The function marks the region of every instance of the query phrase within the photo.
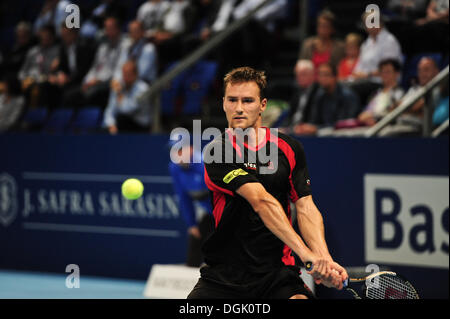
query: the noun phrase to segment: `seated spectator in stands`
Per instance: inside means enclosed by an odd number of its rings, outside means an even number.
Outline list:
[[[414,93],[416,93],[419,89],[423,87],[427,84],[439,73],[439,69],[437,64],[435,60],[429,57],[423,57],[419,62],[417,67],[418,85],[411,87],[407,92],[405,96],[409,96]],[[425,99],[422,98],[417,102],[414,105],[407,113],[417,116],[420,118],[423,116],[423,108],[426,106]],[[433,90],[432,97],[431,105],[428,105],[428,107],[433,107],[436,103],[439,98],[439,86]]]
[[[170,1],[164,0],[148,0],[141,5],[138,9],[136,19],[142,23],[144,28],[146,37],[152,36],[155,31],[163,24],[165,14],[170,7]]]
[[[368,36],[366,40],[362,43],[358,62],[355,67],[352,75],[351,76],[354,81],[351,85],[351,87],[359,96],[363,104],[367,103],[369,96],[381,86],[381,80],[378,71],[378,66],[381,61],[390,58],[403,62],[403,58],[401,48],[399,43],[393,34],[392,34],[384,27],[383,17],[380,17],[379,27],[373,27],[365,24],[369,13],[364,13],[362,16],[362,21]]]
[[[389,58],[395,59],[402,62],[402,53],[400,44],[393,34],[392,34],[384,27],[384,23],[382,17],[380,20],[379,28],[374,27],[370,27],[365,24],[367,13],[365,13],[362,18],[368,37],[361,45],[359,60],[352,75],[356,79],[374,79],[375,81],[379,81],[378,64],[383,60]]]
[[[45,85],[52,70],[52,63],[57,58],[59,49],[55,42],[55,31],[52,25],[48,25],[41,28],[39,32],[39,44],[29,50],[21,69],[18,74],[18,77],[22,83],[22,88],[26,93],[27,100],[31,106],[36,106],[39,104],[47,104],[42,91],[42,86]]]
[[[189,0],[174,0],[169,3],[169,5],[161,19],[160,23],[150,30],[146,30],[146,36],[150,41],[156,45],[158,53],[160,67],[163,68],[169,63],[180,59],[183,57],[182,52],[183,47],[182,42],[183,37],[191,31],[195,22],[191,18],[193,15],[193,8],[191,5]]]
[[[26,58],[26,56],[29,50],[33,45],[32,33],[30,24],[26,22],[21,22],[16,25],[15,31],[15,42],[11,50],[5,53],[3,61],[0,65],[0,74],[5,75],[13,74],[16,75],[20,70]]]
[[[414,135],[418,135],[421,133],[423,125],[423,111],[425,107],[429,108],[432,113],[440,99],[440,87],[438,86],[431,91],[430,98],[427,102],[424,97],[414,103],[412,107],[407,111],[399,116],[394,123],[386,127],[380,132],[380,136]],[[418,85],[411,87],[407,92],[402,99],[402,101],[408,99],[427,84],[439,73],[439,69],[435,61],[429,57],[424,57],[419,61],[418,68]]]
[[[54,28],[58,36],[60,35],[60,27],[63,22],[65,22],[66,17],[68,16],[70,12],[66,12],[66,7],[71,4],[71,1],[65,0],[45,0],[41,10],[37,18],[34,23],[34,32],[38,32],[43,26],[48,25],[52,25]]]
[[[343,41],[334,38],[335,28],[335,17],[333,13],[329,11],[324,11],[317,16],[317,27],[316,31],[317,35],[306,39],[303,43],[300,53],[300,59],[307,59],[312,60],[316,68],[323,63],[330,63],[333,67],[337,67],[339,62],[345,55],[345,46]]]
[[[385,15],[388,16],[385,23],[392,34],[394,34],[401,44],[403,53],[410,55],[414,52],[410,51],[411,43],[407,43],[415,36],[413,30],[416,19],[417,20],[425,17],[429,0],[388,0],[385,10]]]
[[[94,8],[92,10],[87,16],[87,17],[82,23],[80,31],[80,35],[83,37],[92,38],[97,38],[104,24],[104,20],[108,17],[112,16],[117,17],[119,21],[123,21],[126,19],[127,11],[125,6],[118,0],[102,0],[101,3]]]
[[[5,81],[0,84],[2,88],[0,95],[0,132],[4,132],[9,130],[14,127],[22,113],[24,109],[25,104],[25,100],[21,93],[21,86],[19,82],[15,76],[9,75]]]
[[[355,33],[351,33],[346,36],[345,43],[345,50],[346,54],[344,58],[339,62],[338,67],[338,81],[345,81],[351,76],[359,58],[360,47],[361,45],[362,39],[360,35]]]
[[[318,73],[318,79],[319,87],[314,98],[309,117],[308,122],[303,123],[296,127],[296,134],[301,135],[309,135],[316,134],[320,128],[325,128],[334,127],[337,121],[356,117],[360,110],[360,103],[357,95],[347,87],[339,83],[337,79],[337,72],[335,67],[328,63],[324,63],[319,66]]]
[[[410,53],[419,53],[424,51],[431,52],[439,52],[443,54],[448,54],[449,50],[449,0],[431,0],[428,5],[425,17],[415,21],[416,26],[410,30],[410,36],[407,43],[412,52]]]
[[[61,43],[58,57],[54,63],[54,74],[49,77],[49,83],[53,85],[49,87],[49,90],[53,90],[53,94],[62,95],[60,99],[63,107],[70,107],[73,101],[70,100],[74,93],[78,91],[80,84],[87,73],[92,63],[95,53],[93,44],[84,39],[79,36],[79,29],[75,28],[68,28],[64,22],[60,27],[61,29]]]
[[[104,30],[106,38],[97,49],[95,57],[90,69],[82,81],[81,92],[78,92],[78,97],[69,97],[73,101],[79,101],[85,105],[95,105],[104,108],[107,104],[109,93],[110,83],[120,56],[124,47],[124,41],[121,34],[121,31],[118,18],[113,17],[109,17],[105,19]]]
[[[449,119],[449,87],[448,76],[447,79],[441,84],[440,89],[440,97],[441,97],[437,104],[433,113],[432,120],[432,124],[436,127],[442,124],[447,120]],[[448,133],[448,127],[447,129],[447,135]]]
[[[369,103],[364,110],[358,117],[359,121],[367,126],[371,126],[388,113],[389,109],[398,104],[404,93],[403,89],[399,85],[399,81],[401,69],[401,65],[400,62],[394,59],[387,59],[380,62],[379,67],[379,73],[382,80],[382,88],[380,88],[370,100]]]
[[[120,85],[122,78],[122,67],[125,62],[129,60],[133,60],[137,63],[138,71],[138,75],[140,79],[150,84],[156,78],[158,69],[156,47],[151,43],[147,42],[144,36],[144,30],[141,22],[136,20],[130,22],[128,26],[128,33],[129,37],[125,42],[121,55],[117,64],[113,79],[112,85]]]
[[[141,104],[138,100],[140,96],[148,90],[149,86],[143,81],[138,78],[137,64],[133,61],[127,61],[122,68],[122,75],[124,86],[117,89],[112,89],[109,99],[108,105],[104,114],[103,126],[106,127],[110,134],[116,134],[120,132],[148,132],[150,124],[150,108],[148,104]]]
[[[294,69],[297,87],[291,100],[287,124],[286,133],[293,133],[298,134],[297,128],[301,128],[301,123],[308,122],[309,116],[310,115],[312,102],[318,87],[317,83],[315,80],[316,76],[314,66],[311,60],[298,60]]]
[[[238,51],[242,57],[239,62],[243,64],[259,68],[264,68],[272,62],[273,57],[277,53],[276,32],[277,23],[287,16],[287,0],[275,0],[266,5],[256,12],[254,16],[246,26],[238,31],[240,38],[239,47]],[[254,9],[261,4],[265,0],[245,0],[235,4],[232,15],[233,20],[239,20],[245,17]]]

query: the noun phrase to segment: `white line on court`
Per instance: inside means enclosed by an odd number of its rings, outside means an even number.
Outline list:
[[[144,183],[172,184],[172,180],[170,176],[156,176],[158,175],[150,176],[149,175],[143,176],[128,175],[106,174],[96,174],[82,173],[40,172],[22,172],[22,178],[30,180],[34,180],[73,181],[105,182],[122,182],[129,178],[133,177],[140,179]]]
[[[155,237],[171,237],[175,238],[180,236],[179,231],[173,230],[148,229],[121,227],[99,226],[86,225],[66,224],[45,223],[29,222],[24,222],[22,226],[26,229],[37,230],[75,232],[94,233],[110,234],[127,235],[148,236]]]

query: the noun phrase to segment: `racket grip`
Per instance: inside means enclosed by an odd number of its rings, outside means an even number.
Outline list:
[[[347,279],[343,281],[343,288],[347,288],[348,286],[348,281],[349,283],[348,277]]]

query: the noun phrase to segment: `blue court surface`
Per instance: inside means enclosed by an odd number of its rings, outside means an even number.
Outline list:
[[[9,270],[0,270],[0,299],[144,299],[143,292],[145,287],[146,281],[86,276],[80,275],[79,288],[66,288],[66,282],[67,274],[59,274],[35,272],[29,272]]]

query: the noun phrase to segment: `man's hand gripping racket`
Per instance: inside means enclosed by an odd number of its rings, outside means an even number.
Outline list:
[[[319,259],[314,262],[314,267],[312,262],[307,262],[305,266],[307,271],[313,278],[316,284],[322,284],[330,288],[335,288],[341,290],[344,286],[344,282],[348,279],[348,275],[345,269],[341,266],[335,262],[325,259]]]
[[[357,278],[349,278],[345,271],[346,278],[342,280],[340,288],[334,285],[328,286],[329,282],[321,282],[328,287],[334,287],[340,289],[344,288],[351,293],[355,299],[420,299],[418,293],[411,283],[404,278],[391,271],[383,271],[379,272],[373,273],[365,277]],[[314,269],[316,266],[311,262],[306,262],[305,265],[306,270],[314,277]],[[358,290],[356,287],[358,283],[363,285]],[[338,273],[338,269],[331,270],[337,275]]]

